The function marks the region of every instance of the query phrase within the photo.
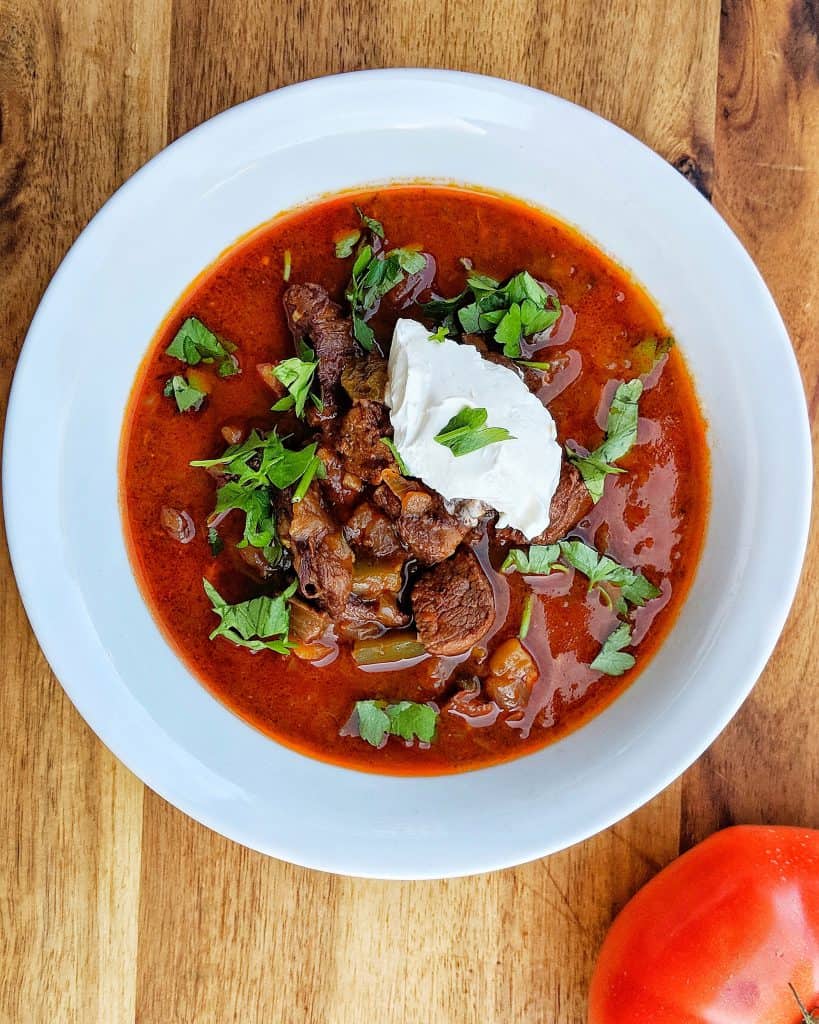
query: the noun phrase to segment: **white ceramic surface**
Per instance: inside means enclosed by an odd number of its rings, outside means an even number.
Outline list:
[[[224,113],[175,142],[130,179],[85,229],[56,274],[34,319],[16,372],[8,416],[3,469],[6,521],[14,568],[29,617],[51,665],[81,714],[112,751],[154,790],[204,824],[250,847],[303,865],[362,876],[417,878],[465,874],[516,864],[569,846],[623,817],[659,791],[691,763],[726,724],[755,682],[782,628],[798,578],[809,520],[811,462],[804,396],[788,336],[764,283],[736,238],[703,198],[658,156],[609,123],[556,97],[498,80],[441,71],[389,70],[322,79],[268,94]],[[661,305],[693,371],[710,426],[713,466],[713,510],[702,564],[690,596],[666,645],[632,687],[599,717],[555,746],[504,765],[457,776],[415,779],[383,777],[328,766],[281,747],[232,715],[196,681],[166,645],[140,596],[127,560],[117,503],[117,455],[123,411],[137,367],[161,319],[191,279],[241,233],[316,194],[371,182],[418,177],[473,183],[519,195],[571,221],[636,274]]]

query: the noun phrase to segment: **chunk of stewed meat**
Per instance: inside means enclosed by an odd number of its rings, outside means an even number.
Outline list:
[[[411,618],[399,608],[394,596],[384,594],[376,601],[367,601],[353,593],[347,601],[342,613],[337,619],[336,626],[339,637],[348,640],[361,640],[372,639],[384,633],[385,629],[400,628],[409,624]]]
[[[317,374],[323,406],[322,417],[328,421],[337,413],[341,391],[341,378],[345,365],[355,355],[355,345],[350,318],[343,315],[340,306],[331,300],[326,290],[318,284],[306,283],[289,286],[284,295],[284,306],[289,326],[295,339],[309,338],[318,359]]]
[[[286,527],[280,530],[282,538],[291,548],[294,567],[299,578],[300,589],[303,595],[325,609],[334,617],[343,613],[352,589],[353,555],[340,528],[330,516],[322,501],[318,487],[314,481],[301,501],[293,504],[287,519]]]
[[[485,692],[502,710],[509,711],[524,708],[528,702],[534,685],[538,677],[538,671],[534,660],[517,637],[504,640],[492,654],[489,660],[489,675],[485,682]]]
[[[393,522],[387,515],[369,502],[365,501],[358,506],[347,521],[344,528],[346,538],[356,552],[368,555],[378,559],[391,557],[401,551],[401,545]]]
[[[543,545],[552,544],[566,536],[591,509],[593,504],[590,494],[577,468],[564,459],[557,489],[552,499],[550,509],[550,525],[540,534],[529,542],[520,531],[509,528],[495,530],[497,539],[505,543],[524,544],[529,543]]]
[[[447,656],[457,655],[467,652],[486,634],[493,622],[495,609],[492,587],[474,553],[469,549],[464,548],[420,577],[413,589],[411,599],[419,640],[430,653]]]
[[[471,507],[464,506],[471,515],[462,517],[455,511],[448,511],[442,498],[419,481],[405,479],[391,467],[383,472],[384,483],[373,492],[373,502],[392,519],[401,542],[424,565],[433,565],[450,557],[470,533],[475,525]]]
[[[374,485],[380,483],[384,469],[395,463],[389,448],[380,440],[391,430],[388,412],[385,406],[376,402],[364,400],[355,403],[342,419],[334,435],[334,443],[347,471]]]
[[[361,478],[350,472],[346,467],[341,457],[331,448],[326,445],[320,445],[317,451],[317,456],[322,460],[325,470],[325,474],[320,483],[321,490],[330,507],[335,508],[351,509],[359,500],[365,484]]]
[[[431,500],[425,509],[417,514],[409,513],[400,516],[396,524],[399,536],[402,542],[420,562],[426,565],[435,565],[449,558],[472,530],[471,526],[446,512],[440,499],[435,496],[430,496]]]

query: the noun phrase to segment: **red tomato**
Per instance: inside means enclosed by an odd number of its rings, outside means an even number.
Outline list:
[[[789,984],[798,992],[808,1009],[819,1009],[819,831],[785,827],[738,826],[718,832],[670,864],[633,897],[614,922],[604,942],[591,984],[588,1024],[796,1024],[803,1019]]]

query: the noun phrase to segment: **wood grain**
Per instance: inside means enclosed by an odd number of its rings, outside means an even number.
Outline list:
[[[106,752],[77,716],[48,670],[21,610],[4,546],[0,551],[0,627],[3,689],[0,702],[0,1022],[264,1022],[354,1024],[374,1016],[398,1024],[503,1022],[581,1024],[595,952],[614,913],[645,880],[683,848],[723,823],[750,820],[819,822],[815,741],[819,553],[814,542],[798,603],[774,658],[751,699],[722,737],[685,777],[627,820],[581,846],[513,871],[440,883],[377,883],[327,876],[265,859],[210,833],[151,794]],[[114,188],[165,143],[217,111],[268,89],[334,71],[389,65],[447,66],[514,78],[581,102],[638,135],[671,161],[717,205],[756,257],[792,330],[817,424],[817,301],[819,297],[819,76],[815,3],[807,0],[718,0],[488,1],[476,6],[441,0],[275,2],[216,0],[0,0],[0,400],[4,408],[16,355],[43,288],[78,231]]]

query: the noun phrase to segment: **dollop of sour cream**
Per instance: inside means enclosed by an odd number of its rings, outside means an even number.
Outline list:
[[[485,360],[474,347],[449,340],[438,342],[430,339],[430,332],[418,321],[399,318],[394,331],[389,359],[386,399],[394,432],[394,443],[410,473],[450,500],[481,500],[499,512],[498,526],[512,526],[532,540],[550,524],[550,503],[557,488],[561,469],[561,449],[556,439],[556,426],[549,412],[512,369]],[[434,438],[464,407],[487,409],[486,427],[505,427],[515,439],[499,441],[458,457]]]

